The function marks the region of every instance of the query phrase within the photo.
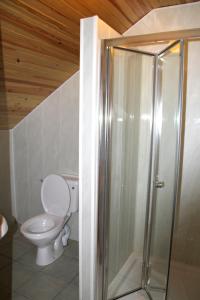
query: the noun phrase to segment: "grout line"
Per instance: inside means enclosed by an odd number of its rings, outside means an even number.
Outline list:
[[[55,296],[52,300],[56,299],[57,296],[62,293],[63,289],[64,290],[72,284],[75,279],[78,275],[78,272],[72,279],[72,280],[67,283],[67,285],[62,288],[61,289]],[[76,287],[78,288],[77,285]]]
[[[51,274],[46,273],[45,270],[48,266],[42,267],[38,270],[31,267],[33,266],[27,264],[22,261],[21,261],[23,257],[30,253],[30,255],[33,251],[33,247],[30,247],[29,249],[19,256],[17,258],[9,257],[5,255],[0,253],[1,256],[6,258],[7,260],[8,258],[9,263],[2,267],[0,270],[10,266],[13,268],[13,264],[17,263],[19,267],[19,270],[22,266],[26,275],[26,270],[29,275],[27,279],[25,276],[25,280],[14,289],[12,287],[12,294],[15,294],[23,297],[28,300],[31,300],[32,298],[25,295],[24,295],[23,291],[23,287],[26,287],[26,285],[40,274],[44,275],[52,279],[53,280],[59,280],[64,283],[63,287],[61,284],[61,287],[57,293],[51,300],[56,299],[56,298],[63,290],[72,285],[73,285],[73,287],[78,289],[79,288],[77,284],[75,284],[75,280],[76,280],[79,274],[78,269],[74,276],[70,279],[68,283],[65,283],[65,282],[64,278],[58,277],[56,277]],[[18,235],[18,231],[17,231],[13,234],[11,238],[5,245],[7,248],[9,243],[13,248],[14,243],[17,241],[23,245],[25,242],[22,236]],[[75,257],[67,256],[63,255],[64,260],[66,258],[70,259],[70,261],[75,261],[78,265],[78,259]]]

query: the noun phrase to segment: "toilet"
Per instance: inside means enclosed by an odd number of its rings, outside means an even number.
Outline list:
[[[62,255],[70,234],[70,228],[67,223],[72,213],[78,212],[78,177],[74,176],[50,174],[44,179],[41,188],[41,201],[44,209],[44,213],[29,219],[24,223],[21,226],[20,230],[24,237],[37,246],[36,264],[42,266],[50,264]]]

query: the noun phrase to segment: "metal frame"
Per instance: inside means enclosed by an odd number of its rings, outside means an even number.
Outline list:
[[[112,41],[104,41],[102,48],[102,63],[101,72],[102,82],[101,91],[102,91],[100,107],[100,116],[99,120],[100,134],[99,147],[100,151],[99,162],[99,190],[98,233],[98,239],[97,276],[98,274],[97,297],[98,300],[106,300],[107,294],[108,251],[109,233],[109,209],[110,205],[109,201],[109,190],[108,183],[109,181],[111,134],[112,104],[110,100],[110,84],[109,80],[112,75],[112,66],[111,62],[112,52]],[[148,263],[149,257],[151,235],[152,217],[149,215],[152,213],[153,205],[153,182],[152,177],[155,170],[155,162],[153,163],[151,158],[149,178],[149,184],[148,193],[149,201],[147,209],[148,216],[146,219],[143,272],[142,287],[146,287],[146,280],[148,275],[146,266],[144,265]],[[115,46],[115,48],[122,50],[154,56],[154,76],[153,99],[153,119],[151,129],[151,156],[155,158],[155,153],[156,145],[155,141],[157,138],[155,135],[154,129],[156,114],[156,91],[158,88],[158,75],[156,71],[158,64],[158,57],[164,53],[170,48],[180,41],[175,41],[158,54],[147,53],[142,51]],[[183,91],[182,93],[183,81],[184,54],[182,56],[181,61],[180,74],[179,97],[179,123],[177,135],[177,148],[176,161],[177,165],[176,170],[177,180],[175,184],[174,195],[174,211],[175,211],[179,179],[178,178],[179,174],[180,154],[182,123],[181,118]],[[175,213],[173,212],[172,228],[171,233],[171,243],[172,245],[173,232]],[[181,40],[181,51],[183,51],[183,40]],[[169,260],[169,271],[170,269],[170,258]],[[198,29],[198,33],[200,37],[200,32]],[[114,299],[119,299],[119,297],[115,297]],[[167,290],[168,288],[168,280],[167,282]],[[150,297],[148,290],[147,291],[146,291]]]
[[[142,286],[141,288],[138,288],[134,289],[122,294],[122,295],[117,296],[109,299],[110,300],[117,300],[121,298],[129,295],[142,290]]]
[[[154,160],[151,177],[150,176],[151,186],[151,191],[149,195],[149,200],[152,206],[149,212],[150,223],[148,229],[149,231],[146,237],[148,240],[147,245],[148,249],[147,250],[148,252],[146,260],[147,265],[145,271],[145,290],[150,294],[147,283],[148,277],[148,263],[150,259],[151,238],[153,225],[154,213],[155,212],[154,208],[156,204],[157,194],[157,190],[155,186],[155,179],[158,175],[159,163],[160,139],[161,137],[157,126],[154,126],[153,149],[153,154],[152,158]],[[161,78],[162,72],[160,72],[159,63],[159,59],[163,56],[167,54],[167,52],[177,44],[180,44],[180,51],[181,59],[180,63],[179,82],[179,89],[178,110],[179,120],[181,116],[181,111],[180,105],[182,105],[182,88],[183,65],[182,60],[183,62],[183,49],[182,45],[183,41],[178,40],[171,44],[157,55],[156,56],[156,64],[155,69],[156,74],[155,93],[155,97],[154,125],[156,121],[159,108],[160,103],[162,103],[161,94]],[[167,280],[165,298],[166,300],[167,298],[168,281],[169,275],[170,263],[172,243],[172,235],[173,231],[172,229],[174,225],[174,214],[176,205],[177,195],[177,188],[179,169],[179,165],[180,145],[179,141],[180,137],[181,127],[180,121],[177,125],[176,140],[176,148],[175,171],[175,175],[173,204],[172,217],[172,221],[170,233],[170,247],[168,267]]]
[[[135,53],[142,54],[150,56],[155,56],[155,54],[150,52],[143,51],[135,49],[130,49],[122,47],[114,46],[113,47],[114,49],[118,49],[119,50],[131,52]]]
[[[152,43],[163,43],[167,41],[169,42],[175,40],[182,40],[180,39],[187,40],[191,40],[199,39],[200,37],[200,28],[193,28],[195,29],[184,30],[165,32],[153,33],[151,34],[139,35],[124,37],[117,38],[106,40],[105,39],[106,46],[119,46],[124,47],[141,46],[148,45]]]
[[[102,85],[101,90],[102,92],[100,105],[99,132],[100,141],[99,142],[99,146],[100,150],[99,155],[99,173],[98,196],[98,230],[97,263],[98,267],[97,276],[97,281],[98,285],[97,290],[97,299],[101,300],[106,299],[107,293],[107,283],[106,276],[107,278],[108,254],[109,229],[108,231],[109,224],[109,218],[108,214],[110,205],[109,201],[106,200],[109,199],[109,191],[107,183],[109,180],[109,176],[108,172],[109,168],[109,149],[111,137],[111,120],[110,116],[111,108],[111,103],[109,100],[109,93],[110,81],[107,79],[110,78],[111,61],[110,57],[111,55],[110,48],[106,47],[103,42],[102,49],[102,61],[101,66],[102,74]]]
[[[151,231],[152,225],[153,203],[153,185],[154,185],[152,180],[154,173],[154,160],[151,158],[155,157],[154,153],[156,148],[155,143],[155,134],[154,127],[156,119],[156,108],[157,86],[157,79],[158,75],[157,71],[158,61],[157,55],[155,55],[154,60],[154,67],[153,88],[153,93],[152,114],[151,136],[151,143],[150,148],[151,146],[150,155],[149,180],[148,181],[148,192],[147,197],[150,201],[147,201],[146,214],[146,221],[145,228],[143,258],[143,279],[142,277],[143,288],[146,288],[146,284],[148,277],[148,267],[150,249]]]
[[[110,182],[111,176],[109,172],[111,165],[111,140],[112,132],[111,128],[112,122],[112,101],[110,95],[111,94],[110,90],[112,90],[111,86],[112,80],[112,53],[113,49],[132,52],[133,53],[151,56],[152,58],[156,56],[152,53],[132,49],[128,49],[117,47],[106,47],[106,60],[102,61],[103,66],[106,62],[107,67],[105,79],[107,79],[104,86],[105,88],[104,94],[105,94],[104,104],[106,104],[104,119],[105,130],[105,134],[104,138],[102,142],[106,141],[105,140],[105,136],[107,136],[107,142],[104,146],[106,149],[106,159],[105,161],[107,178],[105,183],[107,187],[105,189],[104,199],[105,207],[104,213],[107,217],[107,220],[104,219],[104,240],[105,244],[104,251],[104,255],[105,265],[108,260],[108,254],[106,250],[108,250],[109,244],[109,210],[110,204],[108,200],[109,198],[109,188],[108,186]],[[107,271],[105,267],[103,275],[104,279],[103,294],[104,298],[99,299],[107,299],[106,295],[108,284],[106,281]],[[111,300],[119,299],[119,298],[130,294],[142,289],[143,287],[141,281],[141,286],[114,298],[110,299]],[[98,178],[102,178],[102,168]],[[153,87],[153,93],[152,98],[154,99],[155,90]],[[101,160],[105,159],[104,155]],[[103,147],[103,143],[99,144]],[[102,188],[100,192],[102,195]],[[155,67],[154,72],[155,74]],[[105,66],[104,69],[105,71]],[[153,125],[152,128],[153,130]],[[143,277],[142,280],[143,282]]]
[[[178,110],[178,114],[177,121],[178,119],[176,142],[177,144],[175,164],[176,165],[175,174],[174,179],[175,177],[174,188],[174,199],[172,215],[171,236],[170,243],[169,262],[167,278],[166,291],[166,300],[167,300],[168,296],[169,279],[171,263],[172,253],[172,247],[174,231],[175,221],[176,212],[176,208],[178,200],[179,192],[179,185],[181,174],[181,166],[182,141],[182,137],[184,129],[183,121],[183,117],[184,109],[183,111],[184,99],[184,84],[185,80],[184,75],[185,64],[184,66],[185,56],[185,43],[183,39],[180,42],[180,57],[181,55],[180,61],[179,82],[179,97]]]

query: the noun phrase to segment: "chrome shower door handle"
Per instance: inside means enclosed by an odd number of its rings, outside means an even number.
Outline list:
[[[158,188],[163,188],[165,185],[164,181],[160,181],[157,176],[155,182],[155,187]]]

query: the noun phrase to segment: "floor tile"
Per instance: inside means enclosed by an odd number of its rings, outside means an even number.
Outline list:
[[[15,259],[17,259],[21,257],[26,253],[32,249],[32,247],[28,244],[24,242],[22,241],[24,240],[15,239],[14,238],[12,243],[8,243],[4,245],[0,248],[0,253],[8,257]]]
[[[57,260],[53,263],[45,267],[36,266],[36,254],[37,248],[22,236],[19,230],[17,231],[14,227],[5,238],[0,241],[0,300],[44,300],[63,299],[78,300],[78,287],[79,283],[78,268],[78,242],[70,240],[68,245],[65,249],[64,254]]]
[[[36,264],[36,253],[37,251],[36,247],[30,250],[30,251],[26,253],[21,257],[17,260],[17,261],[33,271],[40,271],[45,267],[39,266]]]
[[[63,300],[67,299],[72,300],[79,300],[79,290],[77,286],[72,283],[59,293],[54,299],[55,300]]]
[[[19,293],[32,300],[51,300],[65,287],[66,283],[64,280],[57,279],[47,275],[45,274],[39,273],[35,275],[34,274],[33,278],[26,283],[20,288],[18,289],[18,293]]]
[[[26,297],[25,297],[22,295],[16,293],[12,296],[12,300],[30,300]]]
[[[79,275],[78,275],[73,279],[73,283],[77,286],[79,286]]]
[[[64,255],[66,256],[73,257],[78,259],[79,253],[79,249],[78,242],[73,240],[69,240],[68,244],[65,248]]]
[[[42,271],[43,272],[46,274],[65,280],[66,283],[68,283],[73,280],[78,273],[78,262],[76,259],[62,255],[60,258],[53,263],[45,267]]]
[[[16,262],[13,263],[13,264],[6,267],[0,270],[0,283],[5,286],[9,289],[13,288],[12,289],[12,291],[14,291],[22,285],[32,277],[33,273],[30,269],[25,268],[23,265]],[[11,286],[12,284],[12,288]]]
[[[26,238],[18,231],[17,231],[14,236],[14,240],[16,241],[20,241],[22,243],[26,244],[26,245],[30,247],[28,248],[33,248],[36,246],[34,245]]]

